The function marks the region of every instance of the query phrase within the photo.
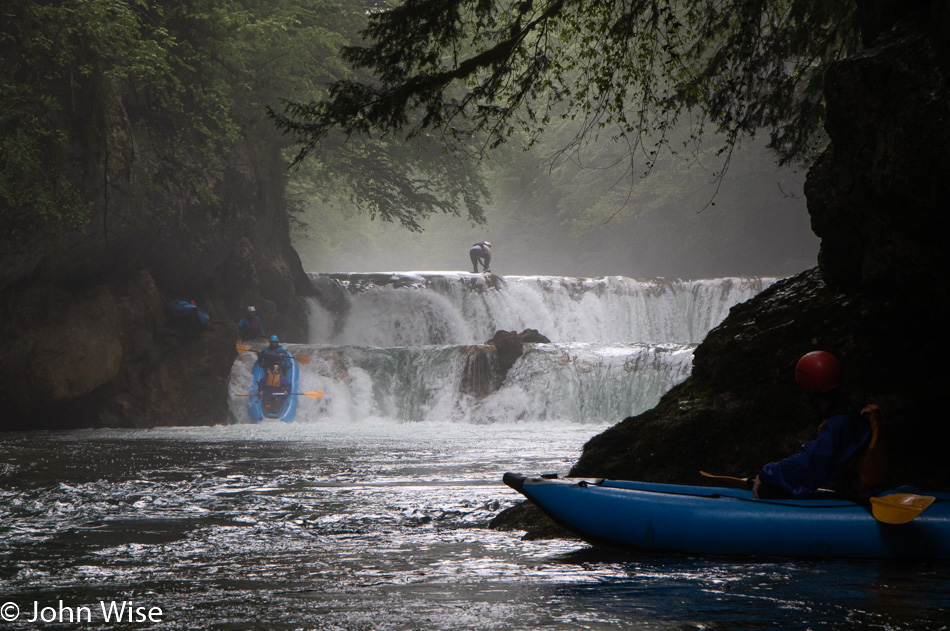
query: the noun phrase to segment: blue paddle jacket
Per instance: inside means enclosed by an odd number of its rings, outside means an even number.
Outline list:
[[[238,333],[243,337],[267,337],[263,327],[262,320],[257,316],[250,318],[242,318],[237,324]]]
[[[259,352],[259,360],[261,364],[265,369],[275,363],[279,364],[285,371],[289,366],[289,359],[293,356],[285,349],[279,345],[273,349],[268,345]]]
[[[765,465],[758,475],[762,482],[787,490],[796,498],[805,498],[820,488],[834,487],[835,479],[850,467],[859,452],[868,444],[871,432],[869,424],[858,415],[839,412],[829,418],[820,426],[818,438],[803,444],[799,452],[782,460]]]

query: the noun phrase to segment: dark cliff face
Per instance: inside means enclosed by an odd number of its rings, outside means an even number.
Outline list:
[[[915,327],[903,307],[829,289],[816,269],[779,282],[751,300],[734,307],[727,319],[710,333],[696,351],[692,376],[667,394],[653,410],[626,419],[588,442],[571,475],[701,484],[700,470],[726,475],[753,476],[763,464],[796,452],[802,443],[816,437],[819,421],[794,382],[794,367],[801,354],[817,348],[830,349],[840,356],[846,370],[846,387],[858,403],[877,403],[885,410],[896,469],[893,481],[937,489],[950,486],[945,450],[950,431],[939,415],[948,371],[926,360],[934,352],[928,343],[906,344]],[[902,337],[893,338],[891,332],[909,325]]]
[[[822,240],[819,268],[776,284],[751,301],[735,307],[696,351],[691,378],[668,393],[652,411],[629,418],[589,442],[571,474],[700,484],[699,469],[726,475],[752,475],[765,463],[788,455],[816,435],[818,420],[805,404],[793,380],[795,361],[807,351],[824,348],[841,356],[846,372],[846,385],[859,401],[881,403],[889,420],[896,467],[894,482],[941,489],[950,486],[945,450],[950,434],[942,412],[950,372],[935,341],[950,312],[950,293],[946,281],[950,266],[949,189],[945,175],[950,156],[950,89],[944,45],[948,12],[935,2],[934,11],[891,16],[891,28],[876,24],[876,46],[833,67],[826,76],[827,128],[832,143],[807,175],[806,192],[814,230]]]
[[[227,385],[237,343],[235,324],[248,304],[256,305],[269,331],[288,341],[303,340],[306,333],[306,309],[303,297],[314,292],[290,243],[284,192],[285,166],[275,147],[265,156],[249,141],[235,147],[215,192],[215,203],[202,203],[167,190],[150,194],[147,201],[114,195],[106,214],[100,198],[86,233],[73,235],[63,244],[35,251],[28,262],[3,278],[0,335],[4,361],[0,363],[0,409],[4,409],[0,429],[107,426],[138,427],[221,423],[227,419]],[[167,315],[165,305],[172,299],[193,300],[212,317],[209,326],[198,332],[177,325]]]
[[[950,192],[945,175],[950,156],[950,93],[940,17],[931,26],[918,23],[928,15],[909,15],[889,32],[881,35],[875,48],[833,66],[826,75],[827,118],[825,127],[833,143],[809,172],[805,190],[814,231],[822,240],[819,263],[826,281],[834,288],[909,300],[940,301],[939,308],[948,308],[945,275],[950,265],[950,248],[945,247],[950,228]]]

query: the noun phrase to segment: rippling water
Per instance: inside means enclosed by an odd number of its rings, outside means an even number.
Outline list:
[[[375,423],[275,423],[134,431],[91,431],[4,435],[0,441],[0,611],[2,628],[30,628],[35,605],[58,618],[53,628],[258,629],[684,629],[717,628],[939,629],[950,627],[950,567],[937,563],[756,560],[742,561],[653,554],[633,555],[595,550],[577,541],[522,541],[519,533],[490,531],[486,522],[521,497],[500,483],[503,471],[564,472],[576,459],[584,441],[603,427],[552,422],[485,425],[381,422]],[[105,624],[99,604],[114,602],[162,610],[160,622]],[[84,606],[92,622],[57,623]]]

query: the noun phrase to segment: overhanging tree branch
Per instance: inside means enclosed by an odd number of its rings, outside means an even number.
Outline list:
[[[662,139],[683,111],[693,111],[700,122],[711,121],[730,144],[765,127],[782,162],[808,159],[821,132],[820,77],[826,64],[859,48],[853,1],[818,3],[808,0],[611,0],[589,1],[409,0],[373,15],[363,35],[369,44],[345,49],[344,54],[357,71],[369,73],[361,79],[335,82],[324,101],[285,104],[283,113],[271,112],[280,128],[296,137],[302,146],[301,159],[333,128],[351,133],[388,133],[441,128],[443,133],[490,133],[494,143],[503,141],[516,127],[538,134],[552,115],[586,118],[586,134],[613,127],[616,138],[659,132]]]

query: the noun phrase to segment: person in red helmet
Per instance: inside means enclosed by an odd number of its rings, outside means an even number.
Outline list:
[[[754,479],[753,492],[756,498],[806,498],[820,488],[827,488],[852,497],[871,495],[886,483],[887,467],[884,462],[884,442],[880,434],[878,409],[874,406],[857,409],[843,388],[843,373],[840,361],[831,353],[819,350],[807,353],[798,361],[795,371],[796,382],[806,393],[813,407],[823,420],[817,438],[804,444],[799,452],[779,461],[766,464]],[[873,443],[873,454],[868,447]]]

